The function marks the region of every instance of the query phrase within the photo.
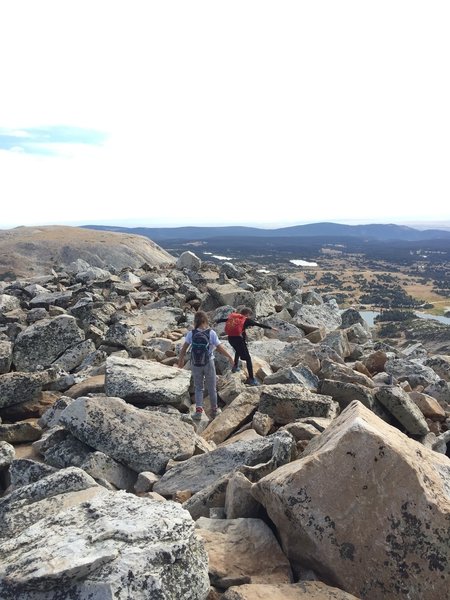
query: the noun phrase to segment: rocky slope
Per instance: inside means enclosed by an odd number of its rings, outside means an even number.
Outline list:
[[[87,262],[91,267],[120,269],[124,267],[139,267],[145,263],[153,266],[174,263],[173,257],[152,241],[142,236],[104,231],[94,231],[80,228],[63,226],[44,226],[42,227],[19,227],[8,230],[0,230],[0,276],[8,274],[10,278],[32,275],[47,275],[53,269],[59,270],[80,259]]]
[[[303,291],[301,281],[282,272],[260,273],[249,264],[203,264],[193,253],[184,253],[174,265],[123,269],[113,274],[78,263],[66,272],[0,283],[0,598],[36,600],[89,599],[227,600],[380,599],[436,600],[448,595],[450,498],[450,355],[433,355],[417,342],[398,349],[377,341],[356,310],[340,311],[333,297]],[[259,387],[245,386],[245,369],[233,374],[224,356],[216,355],[221,413],[212,421],[207,397],[201,421],[193,421],[191,370],[176,368],[178,353],[197,308],[204,309],[213,323],[243,303],[252,307],[259,321],[275,326],[277,330],[250,329],[249,343]],[[222,324],[215,327],[227,347]]]

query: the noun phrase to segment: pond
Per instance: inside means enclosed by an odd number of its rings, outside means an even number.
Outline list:
[[[427,313],[415,312],[418,317],[426,319],[433,319],[445,324],[450,325],[450,317],[432,315]],[[360,310],[359,313],[362,316],[369,326],[374,326],[374,320],[376,316],[380,314],[379,312],[375,311],[368,311]]]

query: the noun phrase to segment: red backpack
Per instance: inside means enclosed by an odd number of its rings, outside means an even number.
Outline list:
[[[233,312],[229,315],[225,325],[225,333],[229,336],[241,336],[244,329],[244,324],[248,316]]]

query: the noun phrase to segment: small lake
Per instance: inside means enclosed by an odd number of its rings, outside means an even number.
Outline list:
[[[433,319],[450,326],[450,317],[432,315],[427,313],[415,312],[418,317],[426,319]],[[362,310],[357,312],[362,316],[369,326],[374,326],[374,318],[381,313],[374,311],[366,311]]]
[[[298,259],[291,259],[293,260],[288,261],[296,266],[315,267],[319,266],[318,265],[318,263],[314,262],[309,262],[304,260]]]

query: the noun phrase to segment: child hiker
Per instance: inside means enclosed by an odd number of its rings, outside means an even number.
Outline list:
[[[215,418],[220,411],[217,404],[216,378],[216,374],[213,351],[215,350],[227,357],[232,365],[234,364],[232,357],[222,345],[215,331],[209,327],[208,318],[205,312],[201,311],[197,311],[194,316],[194,329],[187,334],[179,355],[178,367],[182,368],[184,364],[184,358],[187,350],[191,345],[191,369],[194,383],[196,411],[193,416],[194,419],[201,419],[204,412],[203,405],[203,389],[205,383],[211,403],[212,418]]]
[[[250,355],[246,341],[246,328],[255,326],[276,331],[279,329],[259,323],[250,318],[252,315],[252,309],[245,307],[238,312],[231,313],[227,318],[218,320],[217,323],[226,322],[225,331],[228,337],[228,341],[235,351],[234,361],[232,371],[236,372],[240,370],[239,363],[239,359],[245,360],[247,366],[248,378],[245,383],[249,385],[257,386],[258,382],[254,376],[252,361]]]

